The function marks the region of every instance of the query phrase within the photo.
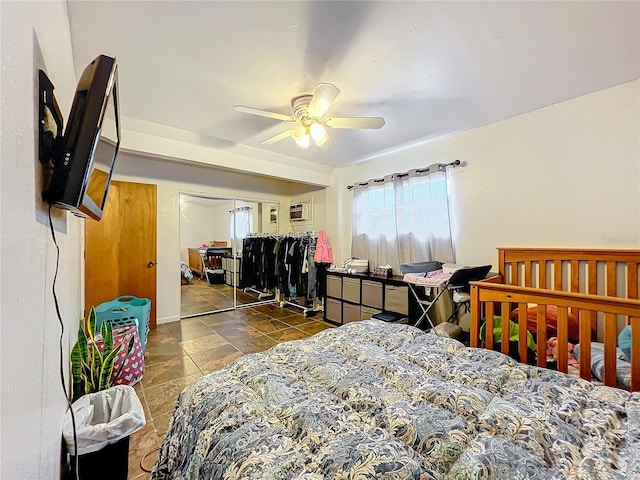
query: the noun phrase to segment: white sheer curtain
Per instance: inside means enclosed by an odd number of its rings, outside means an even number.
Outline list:
[[[248,234],[253,233],[253,218],[251,210],[251,207],[241,207],[233,210],[230,219],[230,237],[232,242],[232,246],[236,251],[241,252],[243,247],[242,240],[249,235]]]
[[[354,185],[354,199],[352,237],[352,255],[361,258],[368,258],[372,266],[390,264],[395,272],[400,273],[400,263],[436,260],[443,262],[454,262],[455,258],[451,234],[447,177],[445,165],[437,164],[424,169],[412,170],[406,174],[396,174],[380,179]]]

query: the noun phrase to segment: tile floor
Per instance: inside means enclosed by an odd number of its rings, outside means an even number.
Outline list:
[[[262,351],[284,341],[304,338],[334,326],[322,321],[321,312],[312,317],[303,317],[302,310],[294,307],[281,308],[274,303],[186,319],[181,321],[160,325],[149,334],[145,359],[145,373],[143,379],[135,388],[145,410],[147,425],[130,437],[129,464],[129,480],[147,480],[151,475],[143,472],[139,466],[142,455],[163,440],[178,395],[185,386],[201,376],[218,369],[242,355]],[[157,460],[157,453],[147,458],[146,465],[151,465]]]
[[[209,284],[206,279],[200,279],[195,274],[191,284],[182,286],[181,295],[181,315],[186,316],[192,314],[196,314],[229,308],[233,308],[234,302],[234,288],[225,284]],[[248,293],[244,293],[242,289],[238,289],[236,299],[238,305],[244,305],[259,301],[256,294]]]

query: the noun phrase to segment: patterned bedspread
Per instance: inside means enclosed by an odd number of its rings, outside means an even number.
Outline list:
[[[282,343],[264,352],[241,357],[221,370],[201,378],[181,392],[152,479],[373,479],[545,479],[549,478],[616,479],[640,477],[640,394],[594,385],[578,378],[521,364],[494,351],[467,348],[455,340],[427,334],[411,326],[369,320],[326,330],[308,339]]]

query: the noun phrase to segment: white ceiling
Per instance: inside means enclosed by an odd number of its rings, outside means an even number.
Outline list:
[[[640,78],[640,2],[534,2],[262,1],[195,2],[179,1],[104,2],[68,1],[74,61],[78,75],[100,53],[118,58],[121,111],[125,130],[137,131],[291,165],[311,162],[328,167],[342,166],[375,157],[381,153],[508,118],[578,96]],[[240,104],[290,115],[290,98],[313,91],[318,82],[331,82],[342,90],[327,116],[383,116],[387,124],[379,130],[329,130],[333,145],[325,151],[313,145],[303,150],[290,138],[266,147],[259,142],[288,128],[286,123],[238,112],[232,106]]]

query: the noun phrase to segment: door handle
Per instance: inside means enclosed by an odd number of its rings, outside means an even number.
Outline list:
[[[147,265],[147,268],[151,268],[155,266],[156,264],[157,266],[157,262],[150,261]]]

